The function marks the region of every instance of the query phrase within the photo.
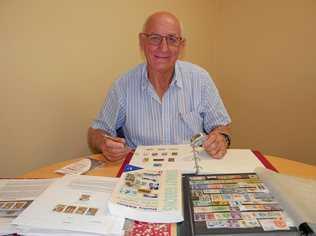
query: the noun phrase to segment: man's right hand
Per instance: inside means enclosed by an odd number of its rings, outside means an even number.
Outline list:
[[[125,139],[117,137],[114,137],[110,136],[100,129],[94,129],[90,127],[88,131],[88,141],[89,145],[94,151],[98,153],[100,152],[104,155],[105,159],[106,159],[113,162],[116,161],[123,159],[132,149],[126,145],[126,143]]]
[[[126,139],[115,137],[104,137],[104,142],[100,144],[100,149],[103,155],[104,155],[106,159],[113,162],[116,161],[123,159],[132,149],[127,146],[125,140]]]

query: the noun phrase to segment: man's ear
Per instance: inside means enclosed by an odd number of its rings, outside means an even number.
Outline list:
[[[138,36],[139,44],[139,49],[141,50],[139,50],[141,58],[144,60],[145,60],[144,49],[144,36],[143,38],[140,32]]]
[[[181,41],[179,56],[180,59],[183,59],[185,55],[186,47],[186,41],[184,38],[182,42]]]
[[[140,32],[138,36],[139,42],[139,47],[142,52],[144,48],[144,38],[141,34]]]

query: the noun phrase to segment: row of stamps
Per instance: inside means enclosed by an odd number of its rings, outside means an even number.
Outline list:
[[[229,206],[198,206],[194,207],[194,211],[195,213],[216,212],[222,212],[225,210],[221,208],[223,208],[226,207],[227,211],[241,211],[239,212],[248,211],[282,211],[283,209],[277,204],[270,204],[272,205],[265,204],[251,205],[253,204],[250,205],[243,205],[231,207]]]
[[[239,183],[239,181],[243,181],[246,179],[254,179],[259,180],[258,176],[255,174],[225,174],[221,175],[203,175],[191,176],[190,179],[192,181],[209,180],[223,180],[227,179],[230,180],[237,179]]]
[[[219,180],[215,179],[217,180],[204,180],[194,181],[190,181],[190,185],[200,185],[217,184],[235,184],[237,188],[238,187],[254,187],[250,185],[243,185],[246,184],[262,184],[262,182],[257,180],[258,179],[239,179],[241,180],[235,179],[227,179]],[[233,186],[235,185],[231,185],[229,186]]]
[[[26,208],[30,205],[32,201],[30,200],[26,201],[0,201],[0,217],[16,217]]]
[[[259,195],[252,193],[248,194],[248,193],[243,194],[204,194],[200,195],[194,194],[192,197],[193,205],[196,206],[220,205],[224,205],[237,206],[244,204],[277,204],[277,201],[270,195]]]
[[[0,201],[0,210],[4,210],[15,209],[15,210],[22,209],[26,208],[28,205],[28,201]]]
[[[261,219],[282,218],[286,218],[283,212],[281,211],[273,211],[253,212],[243,212],[233,211],[231,212],[219,212],[215,213],[209,212],[204,212],[194,213],[194,220],[197,221],[221,220],[236,219],[252,220]]]
[[[214,220],[206,221],[206,226],[208,229],[221,228],[249,228],[262,227],[264,231],[281,230],[288,230],[289,228],[288,224],[284,218],[279,218],[275,219],[269,219],[249,220]]]
[[[177,151],[155,151],[153,152],[146,152],[138,153],[138,152],[133,155],[136,156],[140,156],[140,155],[144,157],[146,156],[151,157],[155,157],[162,156],[160,157],[171,156],[178,156],[179,154],[179,152]]]
[[[86,215],[93,216],[97,214],[98,208],[88,207],[84,206],[80,206],[61,204],[57,204],[53,209],[53,211],[58,213],[73,214]]]
[[[191,184],[191,189],[194,190],[198,190],[217,189],[236,189],[240,188],[244,189],[244,192],[269,192],[266,186],[262,183],[233,183],[221,184],[215,183],[203,184],[197,183],[195,184]]]

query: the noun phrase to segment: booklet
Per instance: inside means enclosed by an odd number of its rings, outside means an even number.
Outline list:
[[[84,174],[91,170],[92,170],[104,164],[104,161],[102,160],[98,160],[88,156],[75,162],[65,166],[55,171],[55,173],[64,174]]]
[[[55,181],[55,182],[51,185],[26,209],[12,222],[19,229],[19,233],[23,234],[34,235],[54,234],[65,235],[95,234],[100,235],[122,235],[123,231],[122,227],[124,222],[124,218],[120,218],[110,215],[108,210],[107,203],[111,193],[117,182],[117,178],[79,175],[67,175]]]
[[[264,167],[264,165],[250,149],[228,149],[226,155],[221,159],[215,159],[209,156],[202,148],[198,148],[195,154],[190,144],[182,144],[180,145],[165,145],[143,146],[138,146],[133,155],[129,163],[129,168],[133,170],[138,168],[155,169],[178,169],[183,173],[194,173],[198,174],[215,173],[225,173],[248,172],[253,172],[256,167]]]
[[[153,223],[171,223],[183,221],[182,206],[182,198],[181,191],[182,187],[181,182],[181,173],[177,170],[156,170],[142,169],[123,173],[111,196],[109,203],[109,209],[111,214],[116,216],[130,218],[128,219]]]
[[[237,173],[233,174],[221,174],[195,175],[184,175],[183,180],[183,189],[185,217],[185,221],[182,226],[183,235],[221,235],[225,234],[236,235],[258,235],[262,234],[285,235],[297,235],[298,231],[293,221],[256,173]]]

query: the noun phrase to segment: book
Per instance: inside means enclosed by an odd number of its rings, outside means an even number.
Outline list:
[[[134,220],[152,223],[174,223],[183,221],[181,186],[181,173],[177,170],[157,170],[142,169],[123,173],[111,196],[108,204],[109,210],[111,214],[120,217],[125,217]]]
[[[183,144],[179,145],[165,145],[143,146],[138,146],[131,158],[128,164],[129,169],[125,169],[125,171],[142,168],[151,169],[179,169],[183,174],[192,173],[200,174],[207,173],[225,173],[248,172],[253,172],[256,167],[264,167],[264,163],[259,159],[255,153],[248,149],[228,149],[226,155],[221,159],[216,159],[212,158],[201,148],[197,149],[195,154],[190,144]]]
[[[255,172],[251,173],[240,173],[196,175],[188,174],[183,176],[183,189],[184,215],[185,221],[181,226],[181,235],[192,235],[196,236],[219,235],[227,234],[232,235],[259,235],[263,234],[280,235],[308,235],[309,232],[313,232],[315,225],[315,197],[316,190],[315,185],[316,181],[311,180],[301,179],[297,183],[297,178],[279,174],[263,168],[257,168]],[[287,188],[289,188],[296,195],[290,197]]]

